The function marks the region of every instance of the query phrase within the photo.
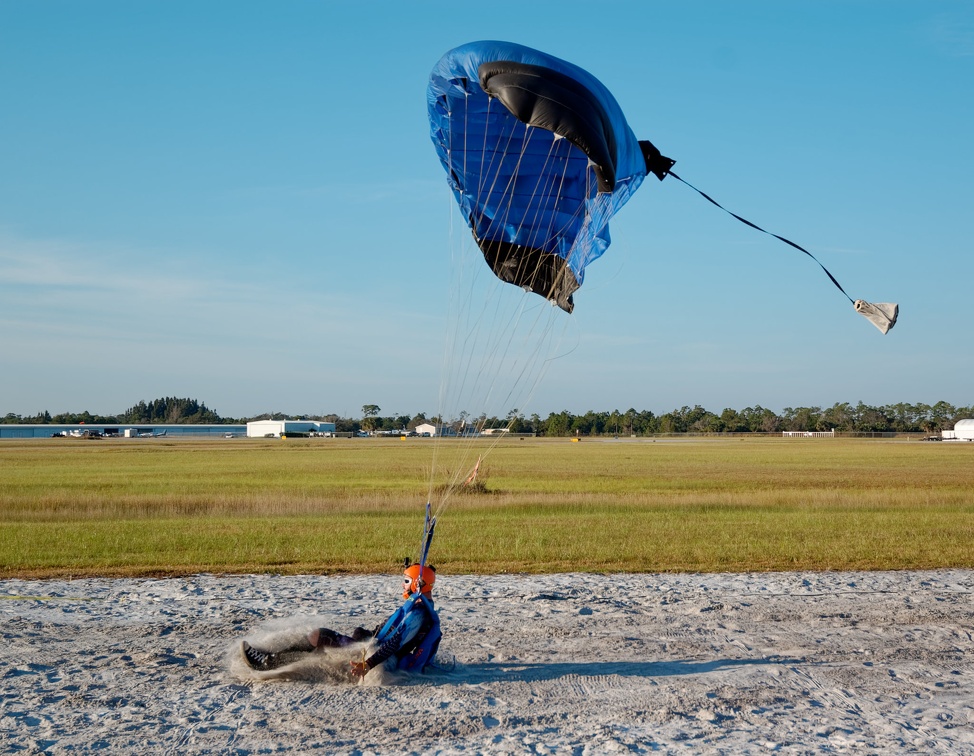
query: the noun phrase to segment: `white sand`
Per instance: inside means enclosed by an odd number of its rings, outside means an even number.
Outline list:
[[[439,576],[436,599],[445,632],[439,659],[453,668],[423,676],[356,683],[328,675],[325,657],[292,669],[288,679],[259,679],[240,664],[239,645],[242,638],[273,643],[277,636],[321,624],[342,630],[375,625],[398,604],[399,576],[351,577],[200,576],[160,580],[0,581],[0,748],[3,752],[212,753],[647,753],[974,753],[974,570],[895,573],[787,573],[728,575],[667,575]]]

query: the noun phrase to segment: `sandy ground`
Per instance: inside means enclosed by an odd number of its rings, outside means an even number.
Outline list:
[[[245,669],[238,652],[242,638],[270,645],[319,624],[349,631],[356,625],[373,626],[398,605],[399,576],[360,577],[202,576],[157,580],[0,581],[0,748],[5,753],[339,753],[784,753],[974,753],[974,570],[894,573],[784,573],[729,575],[580,575],[478,577],[440,575],[436,594],[445,634],[439,658],[442,668],[424,676],[398,677],[377,669],[359,684],[346,677],[344,660],[321,656],[298,662],[276,675],[258,675]]]

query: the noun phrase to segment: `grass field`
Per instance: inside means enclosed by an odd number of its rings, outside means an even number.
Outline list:
[[[974,567],[974,444],[878,440],[686,439],[682,440],[505,440],[493,449],[480,469],[486,492],[455,495],[441,516],[431,560],[447,572],[828,570]],[[0,442],[0,576],[183,574],[201,572],[388,572],[418,548],[432,460],[433,440],[311,439],[265,440],[45,440]],[[452,441],[441,441],[440,454],[446,459]]]

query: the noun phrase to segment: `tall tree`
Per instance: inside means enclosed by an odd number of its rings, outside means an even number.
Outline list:
[[[378,425],[377,417],[381,409],[378,405],[372,404],[367,404],[362,407],[363,419],[361,425],[364,430],[374,430]]]

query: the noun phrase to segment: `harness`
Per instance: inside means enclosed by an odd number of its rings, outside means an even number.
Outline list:
[[[442,635],[438,616],[430,599],[425,594],[414,594],[390,616],[375,638],[381,645],[372,658],[384,659],[393,656],[397,659],[397,667],[402,670],[420,672],[430,663],[435,655]],[[420,628],[416,635],[400,646],[404,632],[412,622],[419,620]]]

